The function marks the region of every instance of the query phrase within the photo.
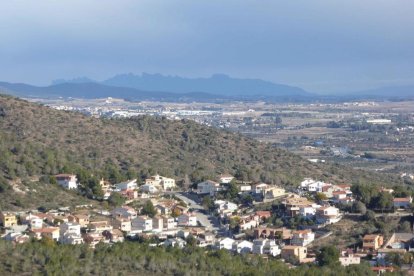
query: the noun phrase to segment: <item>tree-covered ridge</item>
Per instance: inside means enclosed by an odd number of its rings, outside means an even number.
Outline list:
[[[311,177],[338,182],[388,184],[398,184],[400,180],[387,175],[381,175],[359,171],[333,165],[313,164],[291,153],[237,134],[200,125],[190,121],[172,121],[164,118],[143,116],[129,119],[103,119],[90,117],[77,113],[55,110],[36,104],[6,96],[0,96],[0,183],[4,186],[6,182],[18,178],[25,178],[33,176],[47,176],[63,172],[72,172],[83,175],[93,175],[106,178],[114,182],[133,177],[144,178],[149,175],[157,173],[175,178],[179,181],[187,176],[193,181],[200,181],[208,178],[213,179],[220,173],[230,173],[241,179],[256,182],[260,181],[284,185],[296,185],[305,177]]]
[[[0,240],[0,275],[7,275],[112,275],[253,275],[338,275],[374,275],[368,265],[353,265],[345,268],[337,264],[332,264],[322,267],[315,265],[304,265],[297,268],[291,269],[279,260],[271,259],[265,259],[256,255],[233,255],[225,250],[215,251],[208,251],[204,249],[193,247],[179,248],[149,247],[147,243],[128,242],[112,245],[99,244],[95,250],[90,249],[87,245],[57,245],[51,241],[33,242],[16,246],[10,243]]]

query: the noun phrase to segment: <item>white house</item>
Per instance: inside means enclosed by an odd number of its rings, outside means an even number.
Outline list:
[[[306,189],[307,191],[307,187],[311,184],[315,182],[317,182],[311,178],[306,178],[300,183],[300,187],[303,189]]]
[[[169,247],[174,247],[176,246],[180,248],[184,248],[186,245],[186,241],[180,238],[172,238],[165,240],[163,243],[164,246]]]
[[[241,241],[236,241],[233,245],[233,250],[240,254],[244,254],[251,253],[253,249],[253,243],[245,240]]]
[[[203,182],[197,184],[197,194],[201,195],[206,194],[210,194],[208,195],[214,196],[216,193],[217,192],[221,190],[220,184],[216,182],[209,180],[207,180]]]
[[[138,187],[137,183],[137,179],[132,179],[134,180],[130,180],[116,184],[115,185],[116,189],[122,191],[129,190],[133,190],[137,188]]]
[[[213,202],[219,211],[223,210],[227,210],[231,212],[233,212],[237,210],[238,208],[237,204],[227,201],[221,200],[217,200]]]
[[[67,222],[69,223],[62,223],[60,226],[60,235],[59,242],[63,244],[81,244],[83,243],[83,239],[81,235],[81,227],[79,224],[75,223],[71,223]]]
[[[152,185],[164,190],[169,190],[175,187],[175,180],[171,178],[164,177],[159,175],[155,175],[145,180],[145,184],[147,184]]]
[[[39,229],[43,227],[43,220],[41,218],[37,217],[32,217],[30,220],[30,225],[31,229]]]
[[[59,175],[55,175],[56,180],[58,184],[64,188],[69,189],[77,189],[78,187],[78,181],[76,175],[72,174],[57,174]]]
[[[152,231],[150,230],[153,230],[153,220],[150,218],[146,216],[139,216],[131,220],[131,232]]]
[[[315,234],[309,229],[305,230],[298,230],[293,232],[292,234],[291,245],[306,246],[313,242],[315,238]]]
[[[68,222],[66,223],[62,223],[60,226],[60,233],[61,235],[66,233],[67,234],[81,235],[81,227],[79,224],[75,223],[72,223]]]
[[[177,218],[177,222],[178,226],[197,226],[197,219],[195,215],[191,214],[182,214]]]
[[[236,240],[226,237],[217,242],[217,248],[220,249],[233,250],[235,241]]]
[[[141,186],[140,185],[140,189],[142,192],[153,193],[157,193],[158,191],[158,190],[154,185],[150,184],[145,184]]]
[[[341,220],[342,217],[338,208],[331,206],[325,206],[317,209],[316,214],[316,220],[320,223],[328,224],[332,224],[337,222]]]
[[[317,181],[312,183],[307,186],[307,190],[310,192],[323,192],[324,187],[329,186],[332,184],[325,183],[321,181]]]
[[[219,179],[220,183],[227,184],[231,182],[234,178],[234,176],[226,174],[222,174],[224,175],[220,175]]]
[[[274,240],[264,239],[255,239],[253,242],[253,244],[252,253],[257,254],[265,254],[275,256],[281,254],[281,251],[278,245],[277,246]]]
[[[256,194],[263,194],[265,190],[269,187],[269,185],[264,183],[262,183],[254,185],[254,190]]]
[[[245,193],[251,192],[252,190],[252,186],[248,184],[241,184],[243,185],[239,185],[238,187],[240,191],[240,192]]]
[[[346,266],[356,264],[356,265],[360,264],[360,258],[359,256],[355,256],[351,250],[351,252],[347,251],[343,251],[342,250],[341,255],[339,258],[339,262],[340,262],[342,266]]]
[[[177,223],[175,222],[174,218],[165,216],[161,217],[163,218],[163,225],[164,229],[168,230],[175,229],[177,227]]]
[[[315,204],[311,204],[313,205],[307,205],[299,206],[299,214],[304,217],[309,218],[311,218],[315,216],[316,214],[316,209],[322,206]]]

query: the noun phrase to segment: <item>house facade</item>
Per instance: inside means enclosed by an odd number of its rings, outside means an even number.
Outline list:
[[[214,196],[217,192],[221,190],[220,184],[216,182],[209,180],[207,180],[203,182],[197,184],[197,194],[202,195],[207,195]]]
[[[5,212],[0,212],[0,222],[3,227],[7,228],[11,227],[15,225],[17,225],[17,217],[13,213]]]
[[[77,189],[78,187],[78,181],[76,175],[72,174],[57,174],[59,175],[55,175],[56,180],[59,185],[66,189]]]

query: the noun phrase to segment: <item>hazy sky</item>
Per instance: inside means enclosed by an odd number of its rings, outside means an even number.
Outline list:
[[[230,1],[220,0],[56,0],[5,0],[0,2],[0,80],[38,84],[49,84],[53,79],[86,76],[100,80],[122,73],[159,73],[191,77],[208,76],[214,73],[225,73],[235,77],[245,77],[260,78],[276,82],[300,86],[311,91],[343,91],[398,84],[414,84],[414,0],[257,0],[253,1],[245,0]]]

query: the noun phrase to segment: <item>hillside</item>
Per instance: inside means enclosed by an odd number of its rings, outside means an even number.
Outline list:
[[[213,180],[218,173],[231,173],[242,179],[256,182],[260,181],[285,185],[297,185],[303,177],[313,177],[340,182],[365,182],[386,185],[399,183],[400,180],[389,175],[369,173],[331,165],[314,164],[288,152],[243,136],[204,126],[188,121],[171,121],[164,118],[146,117],[138,117],[131,119],[100,119],[85,116],[81,114],[54,110],[47,107],[6,96],[0,96],[0,172],[0,181],[7,189],[7,182],[17,179],[24,180],[34,176],[46,176],[64,172],[91,174],[109,179],[114,182],[138,176],[142,178],[155,173],[173,177],[179,180],[190,178],[194,182],[209,178]]]

